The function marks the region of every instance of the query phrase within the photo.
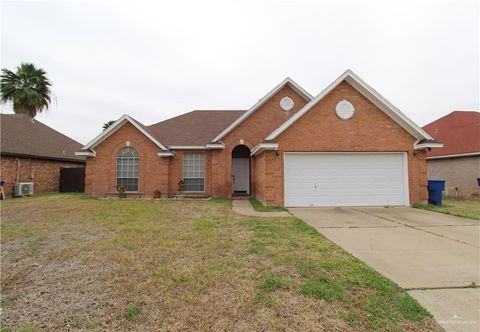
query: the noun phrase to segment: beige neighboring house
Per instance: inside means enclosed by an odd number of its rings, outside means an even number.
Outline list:
[[[480,112],[476,111],[455,111],[423,127],[423,129],[435,139],[443,143],[445,147],[435,149],[427,153],[427,161],[428,175],[429,179],[446,180],[446,194],[450,196],[468,197],[480,195],[480,188],[477,180],[480,176]]]

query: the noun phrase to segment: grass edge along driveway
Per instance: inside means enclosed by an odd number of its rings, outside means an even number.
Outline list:
[[[441,206],[437,206],[432,204],[418,203],[413,204],[412,207],[419,208],[427,210],[471,219],[480,220],[480,199],[476,198],[465,198],[443,197]]]
[[[64,329],[68,328],[91,329],[145,330],[153,328],[175,330],[197,329],[222,330],[281,330],[286,328],[349,331],[388,330],[434,331],[440,329],[429,313],[402,289],[322,236],[315,230],[297,218],[254,218],[235,215],[231,210],[231,200],[195,201],[99,200],[80,195],[49,195],[4,201],[2,208],[2,323],[4,329]]]

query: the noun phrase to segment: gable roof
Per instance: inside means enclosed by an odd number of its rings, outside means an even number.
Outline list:
[[[311,95],[299,85],[291,79],[292,78],[287,77],[274,88],[269,92],[255,104],[247,111],[232,123],[213,139],[212,142],[217,142],[223,138],[236,127],[246,119],[258,109],[273,96],[285,86],[289,86],[303,97],[305,100],[309,101],[314,97]]]
[[[455,111],[447,115],[438,119],[423,127],[423,129],[436,139],[444,143],[444,147],[427,152],[427,157],[434,157],[464,154],[480,153],[480,112],[474,111]]]
[[[0,151],[2,155],[24,156],[29,157],[46,159],[72,161],[83,162],[85,157],[75,155],[75,151],[78,151],[82,146],[80,143],[51,128],[39,121],[24,114],[1,114],[0,118],[1,146]]]
[[[287,120],[270,134],[267,136],[266,141],[270,141],[274,140],[282,133],[300,118],[342,82],[346,81],[396,122],[418,140],[432,140],[431,136],[423,130],[397,108],[366,83],[359,77],[349,69],[341,75],[326,88],[300,110]]]
[[[126,123],[130,123],[134,126],[155,144],[163,151],[169,151],[152,133],[149,128],[145,126],[128,115],[124,114],[110,126],[83,147],[82,150],[93,150],[96,146],[115,132],[120,128]]]
[[[149,126],[147,127],[153,135],[169,147],[181,145],[188,146],[204,146],[212,141],[212,139],[239,117],[247,111],[244,110],[196,110]]]

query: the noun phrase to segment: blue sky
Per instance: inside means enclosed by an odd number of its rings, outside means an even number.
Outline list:
[[[31,62],[45,69],[53,83],[54,103],[48,112],[36,118],[84,144],[100,132],[103,123],[126,113],[148,125],[196,109],[247,109],[288,75],[314,96],[349,67],[421,126],[453,111],[479,109],[479,47],[479,2],[470,0],[448,1],[207,1],[48,1],[1,1],[1,67],[13,69],[21,62]],[[10,107],[3,105],[2,112],[11,112]]]

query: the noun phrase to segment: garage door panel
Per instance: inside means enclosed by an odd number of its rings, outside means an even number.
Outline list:
[[[321,154],[317,153],[285,153],[285,206],[362,206],[403,205],[408,204],[405,190],[406,184],[405,167],[402,153],[383,154],[365,153],[354,154],[350,153]]]

